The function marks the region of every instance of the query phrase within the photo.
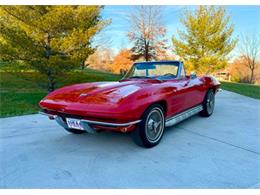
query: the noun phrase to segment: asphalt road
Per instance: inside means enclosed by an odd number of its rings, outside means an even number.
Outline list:
[[[54,122],[41,115],[31,115],[0,119],[0,188],[7,188],[260,188],[260,101],[229,92],[223,91],[217,95],[215,113],[209,118],[203,118],[195,116],[167,130],[160,144],[152,149],[146,149],[136,146],[132,141],[130,135],[126,134],[107,132],[92,134],[77,135],[69,134]]]

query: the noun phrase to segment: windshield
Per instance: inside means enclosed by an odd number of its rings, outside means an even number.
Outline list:
[[[135,63],[125,76],[124,79],[131,78],[162,78],[160,79],[169,78],[176,78],[178,74],[179,62],[175,61],[177,62],[157,62],[139,63]]]

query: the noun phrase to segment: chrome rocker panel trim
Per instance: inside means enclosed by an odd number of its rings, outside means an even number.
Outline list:
[[[94,133],[96,131],[87,124],[92,124],[104,126],[117,127],[124,127],[136,124],[142,121],[140,120],[133,121],[126,123],[114,123],[104,122],[89,120],[83,119],[79,119],[82,125],[86,131],[90,133]],[[40,112],[38,113],[46,116],[51,117],[56,120],[56,122],[60,125],[65,128],[68,128],[67,123],[63,121],[61,117],[57,115],[48,114],[44,112]]]
[[[202,104],[198,106],[194,107],[187,110],[174,116],[167,119],[166,118],[165,126],[168,127],[172,126],[192,116],[198,113],[203,110]]]

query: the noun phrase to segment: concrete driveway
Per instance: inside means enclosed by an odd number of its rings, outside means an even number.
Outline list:
[[[151,149],[144,149],[137,146],[132,142],[130,135],[117,133],[107,132],[92,134],[77,135],[69,134],[54,122],[41,115],[31,115],[0,119],[0,188],[7,188],[260,188],[260,101],[229,92],[223,91],[217,95],[215,113],[209,118],[203,118],[195,116],[171,128],[167,129],[161,142],[158,146]]]

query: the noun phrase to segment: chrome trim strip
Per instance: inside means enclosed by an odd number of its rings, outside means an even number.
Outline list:
[[[102,125],[109,126],[118,127],[122,127],[136,124],[142,121],[140,120],[133,121],[126,123],[115,123],[105,122],[95,121],[83,119],[79,119],[81,122],[91,124]],[[43,112],[39,112],[39,114],[41,114],[45,115],[49,117],[59,118],[57,115],[48,114]]]
[[[166,120],[165,126],[168,127],[176,124],[192,116],[193,115],[194,115],[203,110],[203,109],[202,105],[198,105],[200,106],[197,106],[187,110],[172,117],[167,119]]]
[[[126,123],[112,123],[106,122],[94,121],[82,119],[81,121],[84,122],[91,124],[102,125],[108,126],[121,127],[132,125],[136,124],[142,121],[140,120],[138,120]]]

